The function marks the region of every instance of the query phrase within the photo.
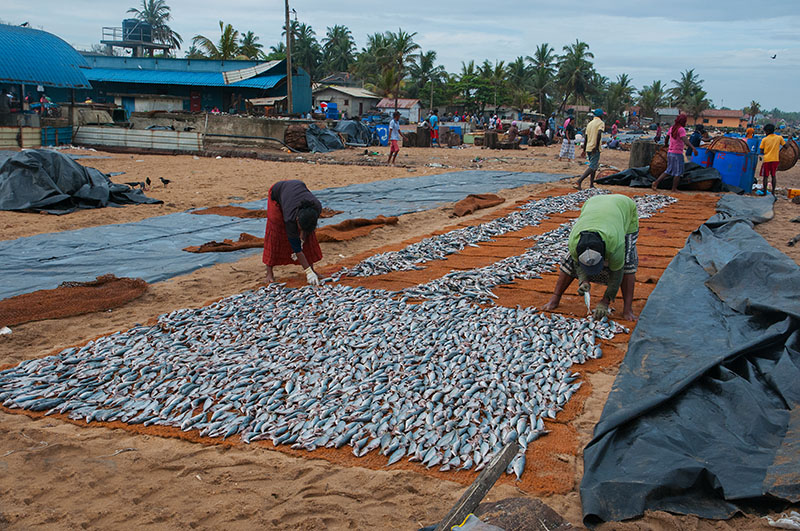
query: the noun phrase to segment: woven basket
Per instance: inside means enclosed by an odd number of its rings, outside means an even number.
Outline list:
[[[749,147],[744,139],[720,136],[713,139],[707,149],[716,151],[720,151],[738,153],[749,153]]]
[[[794,140],[789,140],[781,149],[779,153],[779,164],[777,170],[780,171],[785,171],[791,169],[797,162],[800,157],[800,148]]]
[[[650,162],[650,175],[657,178],[667,169],[667,153],[668,149],[665,145],[656,152]]]

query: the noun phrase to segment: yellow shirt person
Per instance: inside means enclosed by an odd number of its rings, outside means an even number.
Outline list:
[[[760,148],[764,155],[763,162],[775,162],[780,160],[779,153],[782,146],[786,143],[782,136],[773,133],[763,138],[760,144]]]

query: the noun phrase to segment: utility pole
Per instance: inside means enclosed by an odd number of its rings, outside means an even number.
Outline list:
[[[290,21],[289,1],[285,0],[285,26],[287,42],[286,47],[287,83],[287,108],[288,114],[292,114],[293,110],[292,78],[292,35]]]

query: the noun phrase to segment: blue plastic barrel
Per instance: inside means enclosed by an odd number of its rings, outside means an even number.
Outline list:
[[[691,157],[691,161],[704,167],[711,167],[713,164],[715,151],[712,151],[698,146],[697,150],[698,154]]]
[[[388,125],[376,125],[375,130],[378,135],[380,142],[380,146],[387,146],[389,138],[389,130]]]
[[[757,159],[757,155],[750,153],[738,153],[722,151],[717,151],[714,156],[713,167],[718,170],[724,183],[742,188],[749,193],[752,189],[752,187]]]

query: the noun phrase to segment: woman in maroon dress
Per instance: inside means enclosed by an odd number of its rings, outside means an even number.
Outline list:
[[[322,259],[322,253],[315,232],[322,206],[318,199],[311,193],[303,182],[298,180],[276,182],[270,189],[268,196],[267,221],[264,240],[264,250],[262,260],[267,268],[267,283],[274,282],[273,266],[293,264],[301,265],[305,271],[308,283],[312,285],[319,285],[319,278],[311,265]]]

